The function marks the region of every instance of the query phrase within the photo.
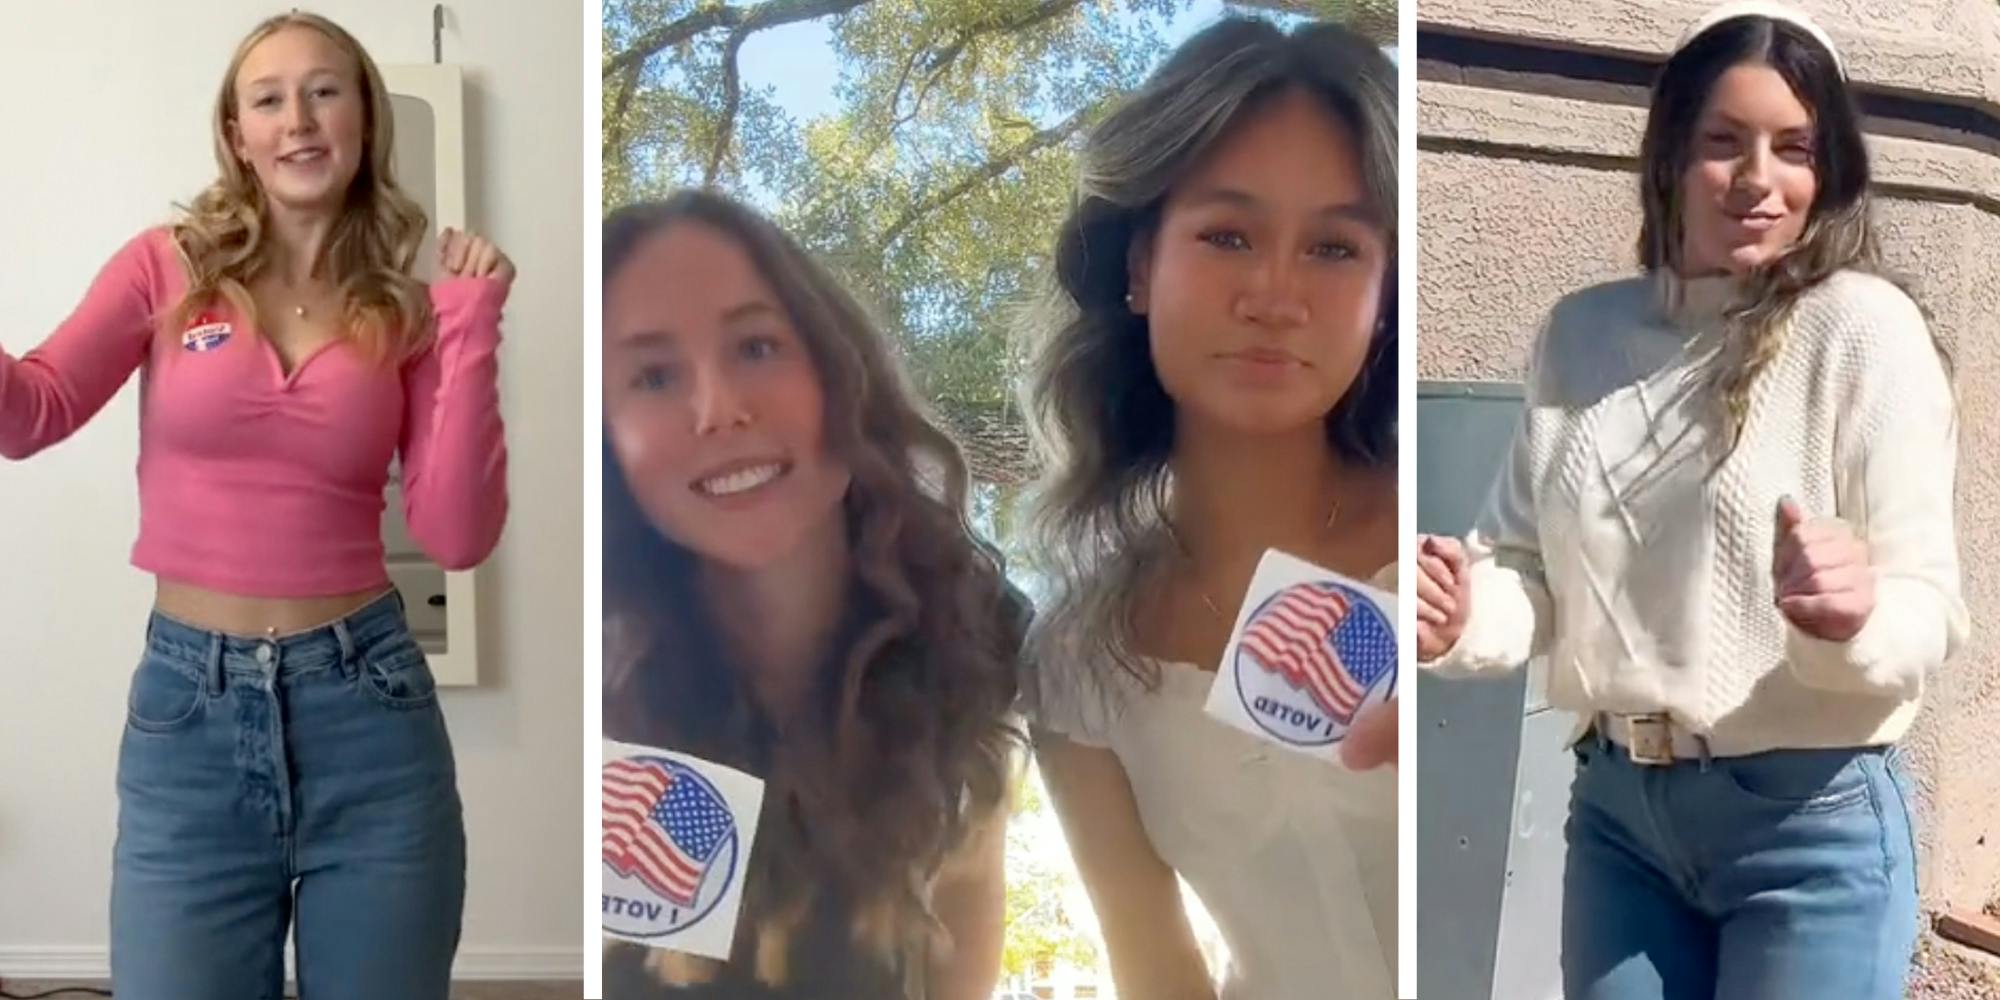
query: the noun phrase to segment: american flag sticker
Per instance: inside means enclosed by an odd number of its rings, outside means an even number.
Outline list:
[[[1210,714],[1268,740],[1327,759],[1336,759],[1338,745],[1359,713],[1393,696],[1397,680],[1397,648],[1392,597],[1289,555],[1267,552],[1254,577],[1206,707]]]
[[[602,769],[602,923],[605,934],[619,939],[721,959],[727,959],[762,794],[762,782],[740,772],[682,754],[606,741]]]
[[[211,351],[219,347],[231,337],[234,328],[228,323],[205,314],[196,317],[189,327],[183,332],[182,339],[183,348],[188,351],[197,353]]]

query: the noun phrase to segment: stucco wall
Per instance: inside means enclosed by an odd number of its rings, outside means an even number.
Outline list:
[[[1833,36],[1854,79],[1961,102],[2000,100],[2000,19],[1991,0],[1789,0],[1810,14]],[[1480,34],[1542,41],[1573,48],[1664,55],[1685,28],[1716,4],[1701,0],[1419,0],[1417,17],[1425,25]]]
[[[1418,363],[1421,378],[1514,379],[1543,310],[1567,290],[1633,271],[1638,217],[1634,161],[1645,111],[1627,104],[1540,93],[1531,81],[1512,91],[1453,81],[1447,71],[1419,81]],[[1931,683],[1925,710],[1906,746],[1920,786],[1922,886],[1926,908],[1981,907],[2000,885],[2000,634],[2000,460],[2000,384],[2000,157],[1976,146],[1875,135],[1870,138],[1882,193],[1876,211],[1891,268],[1905,277],[1956,354],[1962,428],[1958,523],[1967,595],[1977,631],[1973,644]],[[1803,3],[1837,39],[1856,79],[1906,92],[1905,96],[1992,109],[2000,106],[2000,6],[1991,1],[1867,3]],[[1422,28],[1576,50],[1658,58],[1707,3],[1424,0],[1418,14]]]

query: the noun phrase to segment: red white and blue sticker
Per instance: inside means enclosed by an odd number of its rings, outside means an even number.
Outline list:
[[[230,323],[205,314],[196,317],[192,324],[182,333],[182,345],[185,350],[198,353],[211,351],[217,349],[229,340],[233,333],[233,329]]]
[[[1254,721],[1278,740],[1300,746],[1319,746],[1339,742],[1362,708],[1389,697],[1396,682],[1396,637],[1386,617],[1365,595],[1340,583],[1315,581],[1290,585],[1265,600],[1252,614],[1235,649],[1238,696]]]
[[[602,778],[602,927],[607,936],[726,960],[734,937],[734,927],[761,799],[762,783],[748,775],[682,754],[606,741]]]
[[[1394,624],[1380,602],[1365,589],[1281,553],[1272,552],[1261,565],[1250,590],[1248,614],[1242,616],[1208,706],[1208,713],[1287,746],[1324,756],[1337,746],[1360,714],[1394,695],[1397,682],[1397,645]]]

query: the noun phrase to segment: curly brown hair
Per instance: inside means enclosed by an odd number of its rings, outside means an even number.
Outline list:
[[[610,447],[604,450],[605,728],[615,738],[683,751],[758,774],[768,783],[735,955],[757,955],[760,978],[772,979],[769,951],[827,899],[837,900],[858,951],[917,976],[940,928],[929,908],[929,885],[950,853],[1003,808],[1021,733],[1012,712],[1025,609],[1006,582],[997,553],[974,535],[967,517],[968,472],[955,444],[922,413],[874,323],[834,277],[773,223],[728,198],[706,191],[682,191],[662,201],[626,206],[608,215],[603,226],[603,275],[608,284],[640,244],[678,224],[701,223],[737,241],[776,293],[806,344],[824,388],[826,445],[852,473],[842,510],[853,554],[843,643],[823,660],[808,717],[778,730],[753,698],[702,606],[696,554],[666,538],[643,514]]]

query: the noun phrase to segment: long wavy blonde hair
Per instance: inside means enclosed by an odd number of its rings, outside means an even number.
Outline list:
[[[236,81],[246,57],[259,43],[288,28],[305,28],[319,33],[353,58],[364,103],[365,129],[363,159],[318,265],[334,277],[343,306],[342,334],[365,356],[381,362],[400,362],[416,352],[428,337],[432,320],[427,289],[410,272],[429,225],[424,209],[400,189],[393,174],[393,122],[388,91],[377,65],[353,36],[325,17],[297,11],[268,18],[254,28],[238,45],[219,86],[211,123],[219,177],[182,210],[171,230],[189,276],[185,296],[168,314],[172,330],[185,326],[195,314],[222,298],[254,327],[258,318],[248,284],[273,264],[265,193],[254,174],[236,155],[230,138],[238,120]]]

